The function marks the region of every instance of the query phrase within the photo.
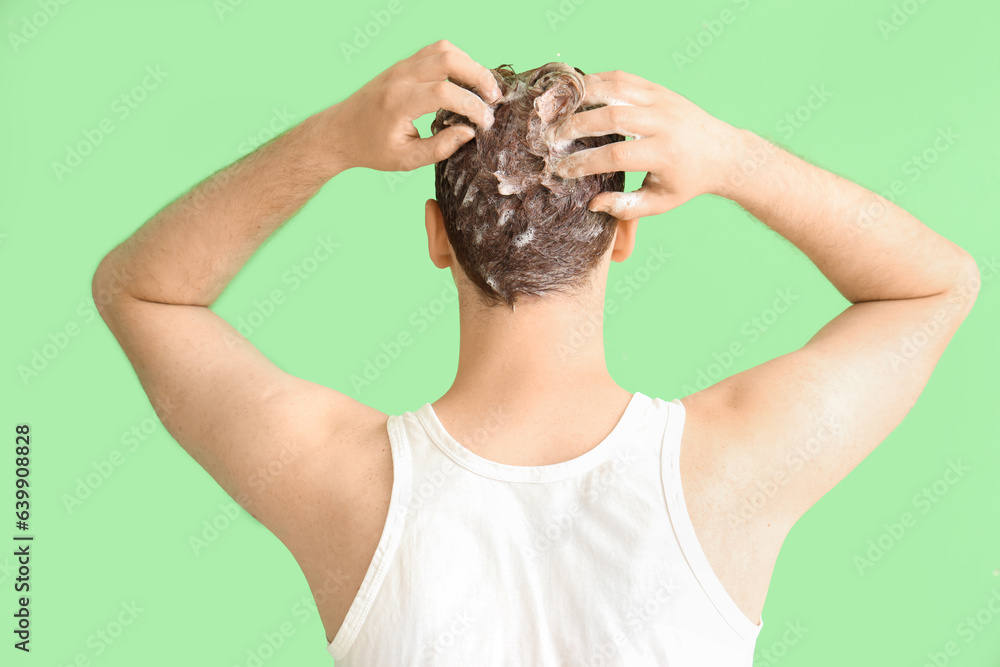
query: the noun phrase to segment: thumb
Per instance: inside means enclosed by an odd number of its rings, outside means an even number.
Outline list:
[[[645,195],[649,194],[640,190],[631,192],[604,192],[593,198],[587,207],[593,211],[601,211],[621,220],[636,218],[645,215]]]
[[[475,136],[475,130],[469,126],[457,125],[445,129],[433,136],[418,140],[415,151],[421,165],[432,164],[447,159],[464,144]]]
[[[632,192],[605,192],[593,198],[587,207],[593,211],[603,211],[620,220],[626,220],[653,216],[671,210],[685,202],[682,198],[659,192],[656,192],[644,187]]]

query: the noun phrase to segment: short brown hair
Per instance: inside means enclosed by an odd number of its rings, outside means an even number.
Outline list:
[[[607,213],[590,211],[586,204],[601,191],[624,191],[624,171],[564,179],[552,172],[552,163],[570,153],[626,139],[618,134],[581,138],[568,142],[555,142],[552,133],[573,114],[604,105],[582,105],[585,93],[582,70],[557,61],[519,74],[506,64],[491,70],[503,94],[492,106],[495,122],[489,130],[477,127],[466,117],[444,109],[438,111],[430,129],[435,134],[448,126],[460,124],[474,127],[476,134],[447,159],[435,164],[435,189],[449,239],[460,265],[489,307],[504,303],[512,308],[518,294],[537,296],[550,293],[571,291],[595,267],[613,239],[617,220]]]

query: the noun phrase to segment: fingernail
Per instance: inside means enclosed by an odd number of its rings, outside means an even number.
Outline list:
[[[591,200],[588,204],[588,209],[594,212],[599,212],[610,213],[610,205],[605,201],[599,201]]]

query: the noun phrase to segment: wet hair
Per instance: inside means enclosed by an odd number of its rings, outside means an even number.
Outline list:
[[[480,129],[465,116],[441,109],[430,126],[433,134],[453,125],[468,125],[476,134],[447,159],[435,164],[435,189],[447,234],[461,268],[476,288],[485,306],[504,304],[512,308],[519,294],[538,296],[575,291],[596,266],[614,238],[617,220],[608,213],[590,211],[586,204],[601,191],[624,191],[624,171],[564,179],[551,171],[558,158],[577,151],[626,139],[618,134],[564,141],[554,141],[555,131],[575,113],[597,108],[602,104],[582,105],[585,94],[582,70],[555,61],[518,74],[507,64],[491,70],[503,95],[492,107],[495,120],[490,129]]]

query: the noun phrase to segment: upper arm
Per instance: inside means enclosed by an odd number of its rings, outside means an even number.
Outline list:
[[[332,389],[290,375],[277,367],[221,317],[204,306],[161,304],[120,295],[99,310],[130,361],[147,396],[169,433],[231,496],[285,543],[300,530],[301,506],[314,505],[362,462],[355,434],[384,422],[386,416]]]
[[[703,412],[713,443],[711,457],[720,470],[724,470],[733,491],[742,499],[755,501],[759,517],[788,529],[889,435],[913,407],[950,339],[974,302],[978,286],[978,271],[971,267],[966,281],[938,295],[909,299],[854,303],[826,325],[801,348],[730,377],[683,400]]]

